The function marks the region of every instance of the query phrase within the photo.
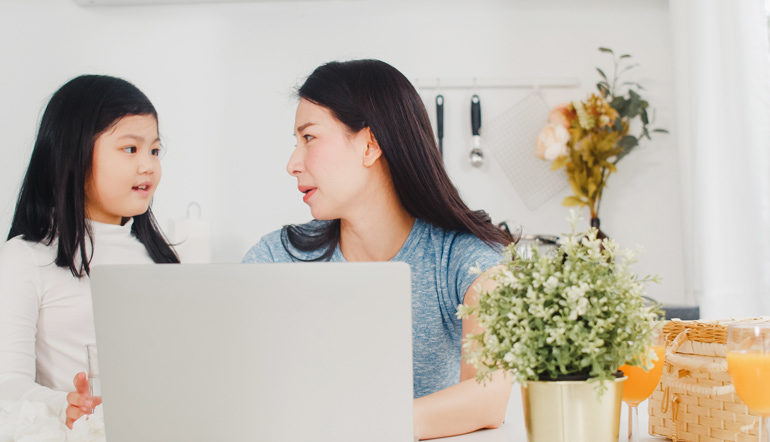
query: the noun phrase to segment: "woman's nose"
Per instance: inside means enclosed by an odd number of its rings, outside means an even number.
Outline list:
[[[295,147],[290,157],[286,167],[287,172],[292,176],[296,176],[300,173],[304,171],[304,149],[299,147]]]

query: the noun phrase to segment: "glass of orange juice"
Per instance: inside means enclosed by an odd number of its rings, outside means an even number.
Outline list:
[[[622,392],[622,399],[629,408],[628,441],[639,442],[638,405],[649,397],[658,385],[662,374],[665,357],[665,344],[660,330],[656,330],[653,336],[651,345],[648,349],[648,353],[641,358],[644,365],[648,362],[653,366],[649,370],[644,366],[634,366],[624,365],[619,368],[627,378],[623,385]]]
[[[737,394],[750,410],[761,416],[759,435],[759,442],[770,442],[770,322],[755,322],[728,325],[727,355],[728,370],[734,385]]]

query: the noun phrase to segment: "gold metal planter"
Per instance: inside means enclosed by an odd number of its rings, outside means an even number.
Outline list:
[[[599,397],[596,383],[584,381],[544,381],[528,382],[526,387],[522,387],[522,397],[528,442],[618,442],[621,406],[622,388],[625,377],[606,383],[607,390]]]

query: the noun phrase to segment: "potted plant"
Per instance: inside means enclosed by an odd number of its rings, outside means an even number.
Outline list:
[[[575,231],[577,216],[572,212],[570,233],[560,238],[558,247],[553,252],[544,254],[535,249],[523,256],[515,244],[506,248],[502,265],[490,277],[497,283],[494,289],[480,291],[478,303],[471,306],[463,305],[458,308],[458,317],[474,316],[485,331],[467,336],[464,344],[469,362],[477,368],[477,380],[482,382],[498,369],[510,373],[521,386],[529,441],[617,441],[623,377],[618,369],[621,365],[646,366],[657,357],[648,351],[654,331],[661,325],[658,307],[646,305],[642,297],[646,283],[658,280],[653,276],[638,277],[629,270],[636,253],[620,249],[613,239],[597,239],[597,229],[592,227],[587,233]]]

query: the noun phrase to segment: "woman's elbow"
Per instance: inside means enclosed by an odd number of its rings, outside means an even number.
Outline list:
[[[510,382],[501,382],[500,385],[495,385],[495,390],[489,399],[487,410],[486,409],[487,424],[484,428],[497,428],[501,426],[505,419],[512,386]]]
[[[484,427],[492,429],[500,427],[504,422],[507,411],[507,398],[504,403],[500,404],[495,404],[493,408],[490,412],[488,416],[488,424]]]

